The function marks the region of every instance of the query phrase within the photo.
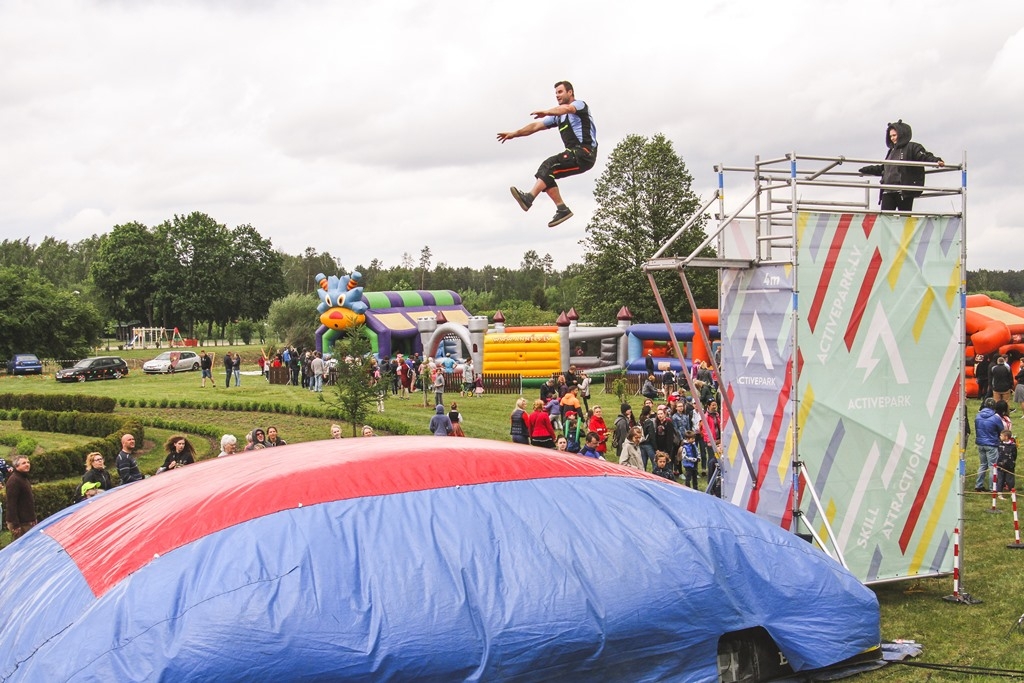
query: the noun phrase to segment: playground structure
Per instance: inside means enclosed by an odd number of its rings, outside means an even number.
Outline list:
[[[884,161],[791,153],[743,167],[717,166],[718,190],[643,266],[677,356],[683,355],[652,273],[665,270],[678,273],[692,309],[696,308],[686,272],[692,268],[714,268],[719,272],[721,364],[711,361],[723,384],[722,493],[732,503],[810,539],[867,583],[949,574],[952,570],[952,532],[962,526],[963,361],[965,354],[965,247],[966,165]],[[924,167],[931,182],[917,201],[940,197],[952,202],[953,211],[878,212],[875,207],[878,188],[842,166],[887,163]],[[672,243],[717,202],[717,225],[690,255],[670,255]],[[753,177],[753,190],[739,205],[726,207],[725,174]],[[935,185],[945,172],[959,174],[959,185]],[[697,256],[714,243],[718,257]],[[892,191],[918,191],[919,187],[883,186]]]
[[[361,284],[361,273],[354,272],[340,277],[317,274],[320,326],[316,332],[316,348],[325,354],[332,352],[334,343],[346,329],[365,322],[364,332],[370,339],[372,352],[379,358],[420,353],[427,357],[451,356],[471,359],[479,372],[514,372],[529,380],[545,378],[573,366],[595,373],[623,370],[636,371],[636,364],[644,365],[642,354],[647,346],[656,345],[660,364],[679,370],[679,360],[664,355],[668,348],[662,326],[632,325],[632,315],[625,306],[619,312],[616,326],[580,325],[575,309],[560,314],[554,326],[506,327],[503,313],[495,312],[493,327],[485,316],[473,316],[466,310],[458,293],[447,290],[365,292]],[[705,310],[693,325],[705,327],[717,321],[717,312]],[[696,342],[692,348],[698,359],[707,359],[707,348]],[[693,326],[685,331],[682,325],[678,334],[694,337]],[[717,339],[717,328],[706,329]]]
[[[184,340],[177,327],[170,330],[158,327],[133,327],[130,341],[125,344],[125,348],[159,348],[166,346],[171,348],[191,346],[197,345],[194,341],[190,344],[190,340]]]
[[[967,339],[966,351],[965,386],[966,396],[973,398],[978,397],[978,386],[974,371],[975,356],[982,355],[987,356],[991,359],[998,355],[1007,356],[1015,376],[1024,355],[1024,310],[980,294],[966,296],[965,331]]]
[[[445,357],[471,358],[478,372],[518,373],[528,380],[545,379],[572,366],[597,374],[614,371],[645,372],[645,354],[649,349],[658,359],[658,369],[687,369],[686,354],[681,362],[667,353],[672,350],[663,325],[632,325],[632,315],[626,307],[620,309],[616,326],[580,325],[575,309],[560,313],[555,325],[507,327],[501,310],[495,313],[493,327],[485,316],[473,316],[466,310],[458,293],[448,290],[364,292],[358,271],[346,276],[317,275],[320,326],[316,333],[316,347],[324,354],[332,352],[334,343],[347,328],[365,323],[364,332],[370,339],[372,352],[380,359],[402,353],[409,356],[417,352],[427,357]],[[677,336],[694,342],[687,347],[695,359],[708,360],[708,348],[703,343],[704,337],[718,339],[717,311],[699,311],[694,323],[678,325]],[[695,333],[697,326],[704,329],[705,335]]]

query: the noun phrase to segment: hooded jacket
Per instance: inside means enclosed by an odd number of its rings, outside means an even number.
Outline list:
[[[265,431],[261,428],[254,428],[250,434],[251,438],[251,443],[246,446],[244,450],[247,451],[257,450],[256,446],[258,444],[262,446],[262,448],[266,448],[267,446],[265,435]],[[264,435],[264,441],[257,441],[257,433]]]
[[[429,430],[436,436],[446,436],[450,435],[453,429],[452,423],[449,417],[445,413],[444,405],[438,404],[435,407],[435,414],[431,419],[429,426]]]
[[[1000,433],[1004,428],[1004,424],[1001,417],[990,407],[983,407],[975,417],[975,424],[976,444],[980,446],[985,446],[998,447],[1000,440]]]
[[[886,124],[885,140],[888,150],[885,160],[925,162],[937,162],[942,160],[928,151],[920,144],[912,141],[912,127],[898,119],[898,122]],[[881,185],[906,185],[925,186],[925,168],[917,166],[906,166],[891,164],[868,165],[859,169],[860,174],[881,176]],[[914,197],[920,196],[923,192],[903,190],[907,195]],[[897,132],[897,139],[894,144],[890,138],[890,133],[893,129]],[[879,198],[886,191],[882,189]]]

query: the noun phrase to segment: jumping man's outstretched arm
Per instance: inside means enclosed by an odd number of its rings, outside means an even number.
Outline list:
[[[546,127],[543,122],[538,120],[530,123],[523,127],[515,131],[507,132],[499,132],[496,139],[503,143],[514,138],[527,136],[539,131],[544,130]]]
[[[577,109],[573,103],[558,105],[549,109],[531,112],[531,116],[536,119],[541,119],[548,116],[558,116],[576,113]]]

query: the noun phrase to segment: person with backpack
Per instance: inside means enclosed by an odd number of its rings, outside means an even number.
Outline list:
[[[617,416],[613,426],[612,444],[615,449],[616,457],[616,462],[621,462],[623,449],[629,437],[629,432],[632,427],[636,426],[636,422],[633,416],[631,406],[627,403],[622,403],[620,407],[620,414]]]
[[[667,397],[675,391],[677,382],[675,373],[669,368],[663,372],[661,379],[662,387],[665,396]]]
[[[639,423],[642,431],[642,436],[640,444],[641,455],[645,470],[649,462],[653,463],[655,458],[656,452],[655,438],[656,430],[656,422],[653,412],[653,408],[649,405],[645,405],[641,412]]]
[[[996,465],[997,469],[996,490],[1000,499],[1004,499],[1003,490],[1011,491],[1015,489],[1015,464],[1017,456],[1017,447],[1010,429],[1005,429],[1000,434],[1000,441],[997,447],[997,458]]]

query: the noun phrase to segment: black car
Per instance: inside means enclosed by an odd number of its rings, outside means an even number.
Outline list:
[[[13,375],[30,374],[42,374],[42,364],[37,356],[33,354],[16,354],[7,362],[7,367],[8,373]]]
[[[122,358],[106,356],[102,357],[87,358],[76,363],[73,367],[59,370],[56,374],[56,381],[63,382],[83,381],[97,379],[119,379],[127,375],[129,371],[127,364]]]

